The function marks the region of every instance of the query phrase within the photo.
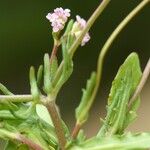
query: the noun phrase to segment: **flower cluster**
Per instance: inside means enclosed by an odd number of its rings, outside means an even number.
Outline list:
[[[60,7],[61,8],[56,8],[53,13],[47,13],[49,14],[45,17],[51,22],[51,26],[53,27],[53,32],[58,32],[64,28],[64,26],[68,19],[69,16],[70,18],[70,10],[68,9],[64,9]]]
[[[87,24],[85,20],[78,15],[76,17],[76,21],[73,26],[72,31],[72,33],[74,33],[76,37],[76,38],[80,35],[82,31],[86,26],[86,24]],[[83,46],[90,40],[90,36],[89,33],[86,33],[86,34],[83,39],[81,45],[82,46]]]
[[[53,27],[53,32],[58,32],[62,30],[64,28],[65,24],[70,16],[70,10],[68,9],[64,9],[60,7],[61,8],[56,8],[53,13],[47,13],[49,14],[45,17],[51,22],[52,29]],[[71,32],[71,34],[75,36],[75,38],[78,38],[80,35],[82,31],[86,26],[86,24],[87,24],[85,20],[78,15],[76,16],[76,20],[73,25]],[[90,36],[87,32],[83,39],[81,43],[81,46],[83,46],[90,40]]]

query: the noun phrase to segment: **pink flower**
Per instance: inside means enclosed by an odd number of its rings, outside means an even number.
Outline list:
[[[70,10],[68,9],[64,9],[60,7],[61,8],[57,8],[53,10],[55,11],[52,13],[47,13],[49,14],[45,17],[51,22],[52,29],[53,27],[53,32],[58,32],[64,28],[66,22],[67,22],[69,16],[70,18]]]
[[[83,39],[81,45],[82,46],[83,46],[89,41],[91,37],[90,37],[89,33],[86,33],[86,34]]]
[[[86,26],[87,22],[82,18],[78,15],[76,16],[76,20],[74,24],[71,33],[72,31],[72,35],[73,33],[77,39],[79,35],[80,35],[82,31]],[[86,34],[83,39],[81,43],[81,46],[83,46],[90,40],[90,36],[89,33],[86,33]]]

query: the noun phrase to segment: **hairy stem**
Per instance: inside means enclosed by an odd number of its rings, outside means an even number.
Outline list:
[[[150,74],[150,57],[145,68],[143,72],[142,77],[138,86],[137,87],[136,91],[134,93],[129,102],[129,108],[131,104],[136,98],[137,100],[137,98],[140,94],[148,78]]]
[[[33,100],[33,96],[31,95],[0,95],[0,103],[3,102],[7,101],[12,102],[20,103],[21,102],[29,102]]]
[[[53,123],[55,127],[56,134],[61,148],[61,150],[65,150],[66,141],[65,134],[63,129],[61,120],[56,108],[56,105],[54,101],[50,101],[48,100],[44,105],[46,106],[49,112],[52,119]]]
[[[109,3],[111,0],[103,0],[102,2],[95,11],[92,15],[88,21],[86,26],[79,37],[78,37],[74,43],[69,50],[69,54],[70,54],[72,58],[74,54],[81,42],[86,33],[87,33],[92,26],[96,20],[100,15]],[[53,82],[54,87],[57,83],[58,79],[59,79],[63,69],[63,62],[64,64],[63,60],[59,67]]]
[[[54,44],[50,58],[50,63],[52,63],[52,61],[56,55],[57,54],[58,46],[57,44]]]

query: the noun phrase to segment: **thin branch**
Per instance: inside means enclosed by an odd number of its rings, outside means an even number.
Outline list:
[[[52,120],[55,127],[56,134],[61,148],[61,150],[65,150],[66,141],[65,134],[63,129],[61,120],[59,115],[57,111],[55,101],[45,100],[45,103],[44,104],[47,108],[50,114]]]
[[[14,102],[18,102],[16,103],[23,102],[29,102],[33,100],[33,96],[31,95],[0,95],[0,103],[3,102],[7,101]]]
[[[76,124],[73,130],[72,135],[71,135],[74,140],[77,136],[81,128],[81,125],[77,123]]]
[[[142,77],[138,86],[137,87],[136,91],[134,93],[129,102],[129,107],[133,101],[137,99],[137,98],[140,94],[148,78],[150,74],[150,57],[145,68],[143,72]]]

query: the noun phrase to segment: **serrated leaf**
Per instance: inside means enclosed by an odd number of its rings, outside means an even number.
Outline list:
[[[64,63],[63,66],[63,70],[61,74],[61,76],[56,85],[55,90],[55,94],[57,94],[63,85],[69,78],[71,75],[73,71],[73,62],[71,56],[70,57],[67,47],[66,49],[67,42],[65,38],[62,40],[62,47],[63,59]]]
[[[90,99],[95,85],[96,81],[96,74],[94,71],[91,75],[90,79],[88,80],[86,85],[86,89],[83,89],[83,93],[80,104],[79,105],[76,109],[76,119],[79,124],[83,124],[87,119],[88,118],[89,110],[93,102],[93,99],[91,102],[91,99]]]
[[[131,135],[133,134],[129,134],[122,136],[117,136],[113,135],[112,137],[98,138],[95,137],[82,143],[77,146],[76,145],[68,149],[71,150],[135,150],[139,149],[141,150],[145,150],[149,148],[150,148],[150,133],[140,133],[142,134],[137,134]]]
[[[111,134],[110,135],[118,133],[120,134],[123,132],[125,123],[126,121],[126,126],[131,122],[127,122],[126,118],[128,113],[129,113],[128,108],[128,103],[130,98],[133,94],[140,80],[141,76],[142,75],[140,66],[139,61],[138,55],[135,53],[131,53],[127,58],[121,67],[120,67],[118,72],[112,84],[112,87],[109,96],[108,100],[107,113],[104,124],[100,130],[98,134],[98,136],[103,136],[107,134]]]

